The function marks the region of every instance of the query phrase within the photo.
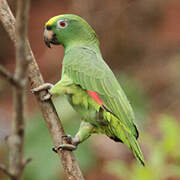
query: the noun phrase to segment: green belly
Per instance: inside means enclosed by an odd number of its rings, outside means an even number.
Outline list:
[[[70,104],[71,104],[75,111],[79,113],[82,119],[83,120],[90,123],[95,126],[99,126],[101,124],[97,121],[99,121],[98,117],[98,113],[96,109],[93,107],[91,103],[90,104],[88,98],[89,100],[88,94],[83,97],[77,97],[77,95],[73,94],[75,95],[66,95],[67,98]],[[88,102],[83,102],[83,101],[87,101]],[[76,101],[73,100],[76,99]]]
[[[77,111],[80,115],[83,121],[84,121],[88,122],[96,127],[95,129],[95,133],[102,133],[112,138],[114,138],[116,137],[114,133],[114,131],[111,126],[111,121],[114,117],[115,118],[112,114],[103,109],[102,109],[101,105],[100,105],[93,100],[91,96],[87,93],[87,91],[81,88],[81,87],[74,84],[70,87],[71,89],[70,93],[67,93],[65,94],[70,104],[71,104],[75,111]]]

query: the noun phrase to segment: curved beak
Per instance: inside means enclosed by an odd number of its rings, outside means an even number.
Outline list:
[[[52,38],[52,34],[53,34],[52,30],[49,30],[45,29],[44,32],[44,41],[47,46],[47,47],[51,48],[50,43],[50,42]]]
[[[58,42],[58,40],[55,33],[54,34],[52,30],[49,30],[45,29],[44,32],[44,41],[47,47],[51,48],[51,44],[57,45],[61,44]]]

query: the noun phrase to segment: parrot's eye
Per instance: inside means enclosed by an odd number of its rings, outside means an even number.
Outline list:
[[[60,28],[66,28],[68,24],[67,23],[67,22],[63,20],[59,20],[57,23],[57,27]]]

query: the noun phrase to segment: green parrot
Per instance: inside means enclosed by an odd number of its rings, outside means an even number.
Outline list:
[[[77,145],[87,139],[92,134],[97,133],[101,133],[106,135],[114,141],[124,143],[133,153],[136,159],[143,165],[145,165],[143,155],[137,141],[138,133],[136,126],[133,122],[134,118],[134,114],[126,96],[111,70],[104,60],[103,60],[99,46],[99,42],[95,32],[87,22],[79,16],[71,14],[65,14],[56,16],[47,21],[45,25],[44,36],[44,41],[49,48],[51,44],[58,45],[62,45],[65,49],[65,53],[62,64],[62,71],[61,80],[57,82],[54,86],[49,83],[46,83],[32,90],[34,93],[48,88],[49,93],[41,100],[46,100],[54,96],[65,95],[72,106],[81,116],[82,121],[79,130],[73,139],[70,135],[65,137],[69,140],[69,144],[63,144],[58,147],[58,149],[72,150],[76,149]]]

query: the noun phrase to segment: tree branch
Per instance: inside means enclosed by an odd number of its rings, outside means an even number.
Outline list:
[[[21,88],[22,86],[14,77],[11,73],[7,71],[4,67],[0,65],[0,75],[3,79],[7,80],[10,84],[18,88]]]
[[[62,136],[64,135],[64,131],[60,120],[53,104],[51,100],[45,101],[47,102],[42,102],[40,101],[40,97],[45,95],[47,91],[43,91],[38,94],[37,92],[35,95],[43,114],[46,123],[53,140],[53,141],[56,147],[63,143],[63,140]],[[72,152],[68,151],[58,151],[58,154],[62,161],[63,166],[68,179],[71,180],[82,180],[84,179],[81,172],[77,162]],[[6,1],[5,0],[1,0],[0,3],[0,18],[2,22],[4,27],[8,33],[11,39],[17,45],[15,38],[15,20],[10,10]],[[31,49],[28,40],[26,40],[27,50],[27,56],[30,61],[30,63],[28,69],[28,75],[31,86],[31,88],[34,88],[44,83],[43,79],[41,75],[37,64]]]
[[[14,176],[7,170],[9,169],[4,166],[5,165],[0,164],[0,168],[10,179],[14,179]]]
[[[24,169],[28,163],[29,164],[32,160],[32,158],[27,158],[23,163],[22,169]]]
[[[18,180],[22,179],[23,172],[23,168],[21,168],[25,165],[23,163],[24,147],[24,124],[25,118],[24,113],[25,105],[24,101],[25,97],[25,91],[27,79],[28,61],[27,57],[26,56],[26,45],[27,29],[29,9],[29,0],[18,0],[17,3],[17,13],[16,34],[16,65],[14,78],[23,86],[20,88],[13,87],[14,116],[13,123],[12,135],[8,138],[9,154],[9,172],[14,176],[13,180]]]

